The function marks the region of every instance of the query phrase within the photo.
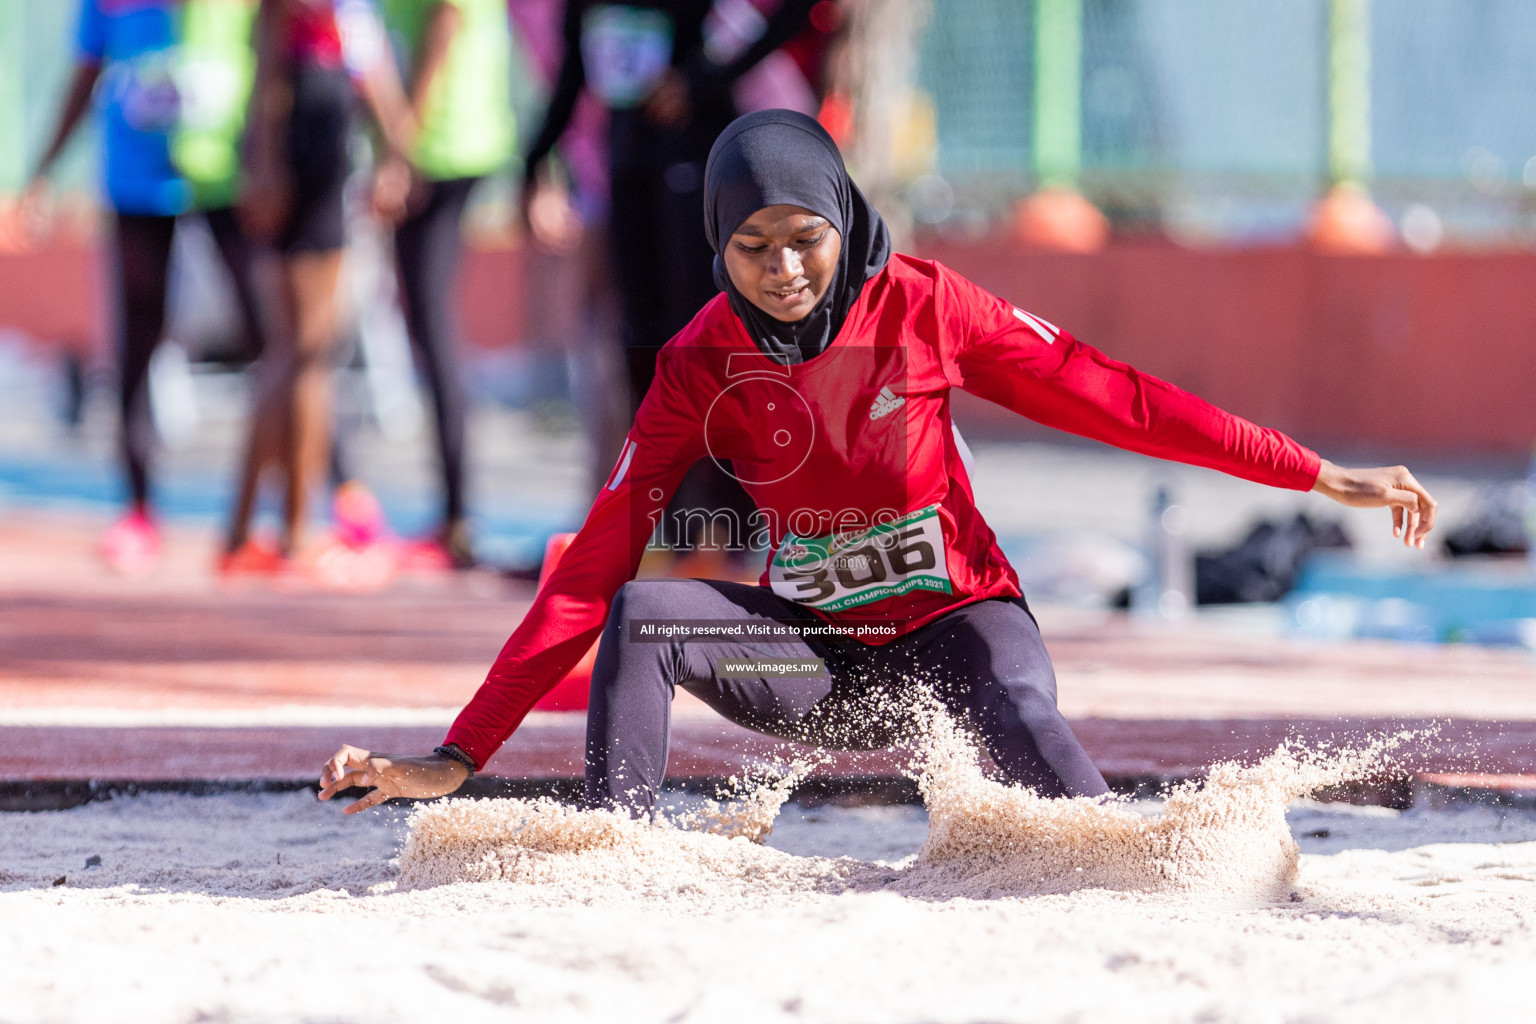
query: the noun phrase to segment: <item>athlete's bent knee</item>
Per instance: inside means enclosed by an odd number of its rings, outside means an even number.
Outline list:
[[[665,618],[670,609],[674,611],[682,605],[683,594],[679,591],[686,589],[694,581],[667,579],[631,580],[624,584],[615,595],[610,610],[610,619],[625,625],[634,620]]]

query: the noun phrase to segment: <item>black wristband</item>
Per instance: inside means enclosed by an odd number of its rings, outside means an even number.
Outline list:
[[[455,744],[446,744],[435,747],[433,752],[440,756],[454,761],[461,764],[468,770],[469,776],[475,775],[478,769],[474,759]]]

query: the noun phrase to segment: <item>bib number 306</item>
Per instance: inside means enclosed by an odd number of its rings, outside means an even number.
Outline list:
[[[786,537],[770,565],[770,585],[777,595],[826,611],[837,611],[922,589],[951,594],[941,522],[935,505],[861,533],[813,538]]]

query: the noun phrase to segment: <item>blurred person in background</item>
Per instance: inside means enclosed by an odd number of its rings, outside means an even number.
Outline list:
[[[766,17],[745,0],[645,0],[624,4],[566,0],[562,19],[563,57],[542,126],[525,159],[522,200],[525,221],[536,236],[558,217],[539,216],[541,188],[550,187],[545,162],[569,125],[583,86],[608,111],[608,161],[612,201],[609,213],[610,248],[620,295],[623,339],[632,414],[651,385],[658,351],[717,291],[712,272],[713,255],[698,215],[703,199],[703,167],[714,139],[738,114],[734,87],[744,74],[806,27],[814,0],[784,0]],[[686,510],[703,509],[702,522],[711,523],[714,509],[729,508],[743,521],[752,508],[739,484],[708,459],[693,471],[674,505],[673,520],[696,521]],[[685,548],[694,538],[678,537]]]
[[[109,564],[123,572],[148,572],[158,557],[160,538],[152,511],[150,469],[156,439],[148,385],[150,360],[164,333],[169,264],[178,217],[196,213],[204,218],[233,281],[242,334],[235,356],[252,360],[262,347],[250,252],[233,209],[239,168],[238,145],[244,122],[254,63],[249,45],[257,0],[81,0],[74,71],[51,138],[26,193],[27,221],[38,224],[47,204],[47,176],[94,98],[101,140],[103,189],[111,211],[113,272],[115,279],[115,354],[119,378],[120,452],[129,490],[129,509],[102,537],[102,551]]]
[[[512,156],[515,132],[511,101],[511,39],[506,0],[383,0],[382,12],[406,89],[416,135],[407,154],[381,162],[376,179],[375,210],[396,225],[394,243],[405,322],[418,365],[433,398],[443,503],[440,526],[418,553],[447,566],[462,568],[475,564],[464,495],[466,396],[456,356],[452,304],[462,248],[460,226],[468,198],[479,180],[505,167]]]
[[[590,94],[581,93],[567,127],[541,173],[541,185],[526,211],[530,229],[521,253],[525,337],[534,350],[562,352],[569,388],[588,446],[588,495],[594,495],[603,485],[628,428],[627,384],[618,337],[618,301],[608,254],[609,189],[606,146],[607,112]],[[563,0],[512,0],[510,6],[516,39],[536,81],[548,89],[562,65]]]
[[[307,551],[310,499],[327,472],[332,446],[333,349],[338,333],[341,276],[346,241],[344,191],[349,172],[355,98],[360,93],[379,127],[383,163],[402,159],[411,149],[416,128],[374,9],[364,0],[261,0],[256,29],[256,71],[245,148],[245,178],[239,210],[247,233],[275,259],[275,273],[262,280],[271,309],[268,349],[263,359],[243,470],[218,569],[223,575],[264,574],[284,570],[293,555],[319,556],[321,550]],[[379,505],[361,485],[350,481],[337,489],[335,539],[359,550],[382,538],[385,529]],[[283,486],[282,532],[276,546],[252,537],[250,532],[262,478],[277,473]]]

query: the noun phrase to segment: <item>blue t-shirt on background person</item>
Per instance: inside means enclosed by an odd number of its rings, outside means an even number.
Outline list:
[[[108,199],[116,211],[131,214],[176,215],[189,209],[192,189],[179,172],[172,157],[172,141],[180,119],[181,100],[175,77],[181,0],[82,0],[77,36],[77,54],[82,62],[99,62],[103,68],[96,95],[101,140],[103,185]]]

